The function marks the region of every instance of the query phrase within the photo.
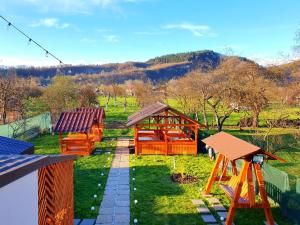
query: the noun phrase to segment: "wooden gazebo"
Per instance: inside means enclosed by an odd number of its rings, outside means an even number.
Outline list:
[[[93,123],[91,133],[93,135],[94,139],[95,142],[99,142],[101,141],[103,137],[103,133],[105,125],[104,123],[105,117],[105,112],[103,108],[101,107],[97,108],[93,108],[91,107],[87,108],[81,107],[83,108],[78,108],[74,111],[77,112],[82,112],[87,113],[91,112],[95,113],[95,117],[96,123]]]
[[[63,112],[60,117],[54,129],[54,132],[59,133],[59,139],[60,149],[61,153],[66,154],[75,154],[84,156],[91,154],[95,147],[95,136],[92,132],[92,127],[97,125],[98,123],[96,119],[95,112]],[[63,137],[63,133],[68,133],[67,137]]]
[[[197,146],[199,123],[173,108],[161,102],[156,103],[148,106],[128,117],[127,127],[131,127],[134,126],[134,135],[135,153],[136,155],[145,154],[162,154],[166,155],[183,154],[190,154],[197,155]]]
[[[220,188],[232,199],[226,223],[226,225],[231,225],[233,222],[234,215],[237,208],[263,208],[265,213],[267,224],[271,225],[275,224],[273,219],[264,184],[261,167],[265,160],[278,160],[284,163],[284,160],[268,152],[264,151],[259,147],[237,138],[224,132],[221,132],[202,140],[207,145],[213,148],[218,154],[214,167],[203,194],[209,194],[214,183],[218,183]],[[242,161],[242,168],[238,171],[236,164],[237,160]],[[259,192],[259,198],[256,197],[255,188],[255,179],[257,183]],[[232,175],[227,174],[229,163],[231,164],[232,171]]]

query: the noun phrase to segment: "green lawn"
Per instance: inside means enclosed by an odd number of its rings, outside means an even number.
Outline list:
[[[131,174],[131,178],[136,177],[135,181],[131,180],[131,221],[133,225],[133,219],[137,218],[140,224],[158,225],[162,224],[176,224],[180,225],[189,224],[203,224],[195,206],[191,202],[192,199],[201,198],[200,192],[206,183],[211,170],[213,166],[206,155],[201,154],[197,157],[189,156],[148,156],[138,157],[131,155],[130,160]],[[79,157],[75,162],[74,168],[75,182],[75,217],[80,218],[95,218],[101,201],[112,155],[104,154],[86,157]],[[272,135],[278,135],[283,138],[283,143],[286,144],[286,148],[281,149],[277,154],[287,160],[287,164],[282,164],[271,161],[272,165],[288,173],[293,183],[300,172],[300,151],[295,147],[289,147],[288,144],[295,141],[292,134],[296,129],[274,129]],[[128,116],[139,109],[134,98],[128,98],[127,108],[124,112],[123,103],[124,98],[117,98],[116,107],[112,97],[106,110],[106,123],[121,122],[126,122]],[[36,153],[41,154],[54,154],[58,153],[58,136],[45,135],[31,140],[36,146]],[[263,224],[264,217],[263,210],[256,209],[254,210],[238,210],[235,219],[235,224],[251,225],[256,224]],[[108,148],[114,151],[117,137],[133,136],[133,129],[112,129],[110,130],[105,130],[103,142],[97,145],[98,148],[106,149]],[[187,173],[198,177],[200,182],[193,184],[179,185],[171,181],[170,177],[173,172],[177,172],[182,169]],[[225,127],[225,131],[251,142],[253,135],[258,135],[251,129],[239,130]],[[273,215],[278,224],[292,225],[293,223],[283,218],[280,213],[279,208],[272,204]],[[218,188],[213,188],[212,192],[228,208],[230,201]],[[226,125],[234,125],[238,120],[240,115],[233,114],[228,120]],[[105,104],[106,98],[101,97],[100,102],[102,106]],[[215,133],[217,131],[209,130],[206,135]],[[91,206],[96,206],[95,210],[91,212]],[[136,205],[132,202],[136,199],[139,201]],[[267,116],[270,112],[266,112],[261,116]],[[92,198],[94,194],[98,195],[96,199]],[[101,172],[105,173],[103,177],[100,176]],[[97,187],[99,182],[102,188]],[[266,128],[260,128],[261,132]],[[174,169],[174,158],[176,167]],[[136,187],[136,192],[132,189]],[[105,169],[104,165],[108,165]],[[135,167],[135,171],[131,170]]]
[[[133,225],[133,219],[137,217],[139,224],[152,225],[165,225],[170,224],[174,225],[193,224],[204,224],[201,219],[200,215],[191,201],[193,199],[201,199],[201,192],[207,181],[211,171],[213,164],[206,155],[201,154],[197,157],[189,156],[147,156],[137,157],[132,155],[130,159],[131,174],[131,178],[135,177],[135,181],[131,180],[131,219]],[[238,210],[234,219],[235,224],[250,225],[262,225],[265,219],[264,214],[262,209],[245,209],[243,210]],[[194,184],[178,184],[171,181],[170,177],[172,173],[182,171],[182,165],[187,174],[193,175],[199,177],[199,182]],[[272,204],[272,211],[277,224],[292,225],[293,223],[283,218],[280,213],[279,208]],[[214,187],[211,193],[216,197],[221,200],[222,204],[228,208],[230,204],[229,200],[218,188]],[[139,202],[133,205],[135,199]],[[176,168],[174,168],[174,159],[175,161]],[[133,190],[135,186],[136,191]]]

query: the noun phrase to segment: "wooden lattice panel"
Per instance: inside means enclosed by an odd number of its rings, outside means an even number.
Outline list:
[[[39,225],[69,225],[73,224],[73,160],[64,162],[52,164],[46,167],[39,170],[38,195],[39,203]]]

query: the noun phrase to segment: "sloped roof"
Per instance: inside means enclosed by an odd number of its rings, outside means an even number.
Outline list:
[[[0,155],[0,188],[26,175],[40,168],[45,167],[50,164],[57,163],[69,160],[73,160],[77,157],[73,155],[48,155],[50,156],[44,155],[15,155],[9,154],[11,155]]]
[[[97,108],[87,107],[83,107],[75,109],[75,112],[94,112],[95,114],[95,119],[96,119],[98,123],[102,123],[105,117],[105,112],[103,108],[101,107]]]
[[[60,117],[53,131],[56,132],[80,132],[85,133],[90,132],[90,131],[95,120],[95,113],[93,112],[63,112],[60,116]]]
[[[155,103],[145,107],[144,108],[128,117],[127,125],[128,127],[133,125],[145,119],[150,116],[158,114],[164,111],[165,110],[170,110],[176,113],[177,114],[182,116],[190,122],[193,123],[198,124],[198,122],[187,117],[187,116],[175,109],[166,104],[159,102],[157,102]]]
[[[34,152],[34,144],[27,142],[14,139],[1,136],[0,137],[0,154],[33,154]]]
[[[247,156],[258,154],[265,154],[269,159],[273,159],[278,160],[282,162],[286,162],[283,159],[263,150],[259,147],[240,139],[225,132],[220,132],[216,134],[208,137],[202,140],[204,143],[211,147],[217,152],[218,152],[223,155],[230,160],[235,160],[243,158]]]

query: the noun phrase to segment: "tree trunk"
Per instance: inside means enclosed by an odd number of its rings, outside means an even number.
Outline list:
[[[106,109],[108,109],[108,106],[110,98],[110,94],[108,94],[107,97],[106,105]]]
[[[127,98],[125,94],[124,99],[124,112],[126,112],[127,104]]]
[[[209,130],[209,125],[208,124],[206,110],[206,105],[204,101],[202,109],[203,119],[204,124],[207,130]]]
[[[260,112],[258,110],[254,110],[253,113],[252,127],[258,127],[259,125],[259,116]]]

